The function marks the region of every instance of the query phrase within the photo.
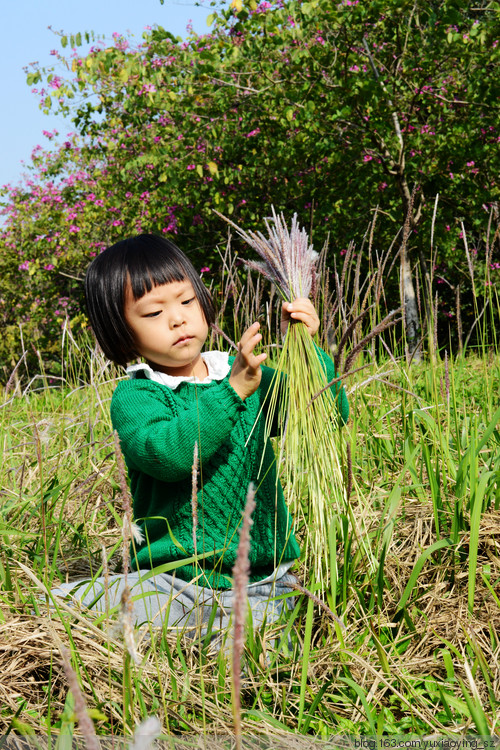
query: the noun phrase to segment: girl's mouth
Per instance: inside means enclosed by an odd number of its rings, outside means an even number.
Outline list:
[[[183,344],[191,341],[193,337],[191,336],[184,336],[180,338],[175,342],[174,346],[181,345]]]

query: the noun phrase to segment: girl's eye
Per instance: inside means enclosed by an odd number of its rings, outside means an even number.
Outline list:
[[[156,311],[145,315],[144,317],[149,318],[153,318],[159,316],[161,313],[161,311]]]
[[[188,305],[192,303],[196,298],[197,297],[192,297],[194,298],[191,298],[182,302],[183,305]]]

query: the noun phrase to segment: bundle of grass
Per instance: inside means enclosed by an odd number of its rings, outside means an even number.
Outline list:
[[[310,579],[310,587],[318,588],[325,594],[337,578],[332,569],[335,565],[334,545],[336,522],[339,516],[349,517],[348,498],[343,468],[347,462],[340,429],[339,399],[341,389],[339,381],[329,388],[325,356],[318,348],[302,323],[298,322],[289,324],[276,369],[278,373],[270,397],[269,426],[278,407],[282,441],[280,474],[284,477],[285,491],[293,516],[304,531],[303,538],[304,560]],[[309,297],[318,283],[317,264],[318,256],[309,241],[306,231],[300,228],[295,214],[289,231],[282,215],[277,215],[273,208],[272,217],[264,220],[268,236],[260,232],[246,232],[227,219],[237,232],[262,258],[261,262],[245,261],[249,268],[256,270],[273,283],[282,299],[289,302],[300,297]],[[283,394],[280,384],[283,372],[288,376],[288,386]]]

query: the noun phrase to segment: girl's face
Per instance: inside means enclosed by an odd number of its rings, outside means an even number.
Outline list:
[[[194,292],[191,282],[186,280],[155,286],[138,300],[134,300],[130,287],[127,286],[125,294],[125,318],[132,332],[137,351],[156,370],[175,376],[195,376],[203,380],[207,374],[206,366],[200,355],[208,334],[208,327],[202,309]]]

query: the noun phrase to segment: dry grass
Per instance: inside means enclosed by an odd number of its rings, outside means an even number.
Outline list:
[[[341,678],[345,668],[374,705],[403,711],[406,704],[429,724],[441,728],[431,707],[415,687],[430,678],[444,683],[448,675],[439,654],[443,648],[451,652],[456,675],[469,684],[464,662],[471,647],[488,665],[489,686],[479,668],[475,670],[474,684],[485,705],[491,692],[500,694],[500,611],[478,575],[476,607],[472,616],[467,610],[467,574],[458,568],[453,584],[449,579],[449,568],[453,563],[452,552],[447,553],[440,564],[426,565],[418,581],[419,600],[409,609],[415,632],[409,632],[404,620],[395,616],[402,591],[420,554],[434,541],[432,510],[413,500],[405,504],[404,517],[387,555],[385,569],[388,581],[382,609],[375,614],[361,612],[353,595],[342,618],[346,626],[340,639],[329,617],[317,607],[314,617],[312,650],[308,668],[308,679],[311,689],[332,681],[323,699],[324,708],[349,721],[358,721],[361,704],[336,700],[346,687]],[[7,730],[15,713],[23,702],[22,718],[40,732],[44,729],[42,720],[49,708],[54,719],[63,713],[68,688],[60,656],[60,644],[69,645],[68,627],[78,663],[83,691],[106,716],[110,725],[121,726],[122,716],[117,707],[122,701],[123,644],[110,640],[106,628],[93,626],[91,615],[73,617],[67,612],[62,619],[52,612],[42,616],[11,613],[4,605],[1,610],[0,643],[0,699],[4,709],[0,729]],[[199,720],[187,718],[204,714],[212,732],[232,732],[232,715],[225,688],[221,692],[221,665],[216,654],[200,662],[199,644],[186,640],[182,642],[184,665],[177,651],[177,635],[172,633],[166,636],[170,654],[159,653],[145,633],[138,647],[142,660],[138,672],[144,698],[163,722],[176,721],[184,732],[199,731]],[[282,632],[279,626],[264,632],[260,658],[253,662],[248,678],[244,682],[242,704],[252,703],[293,728],[299,697],[294,691],[300,679],[303,619],[296,621],[296,653],[290,658],[280,657],[274,669],[267,667],[265,654],[272,657],[275,639]],[[492,580],[500,580],[500,518],[497,512],[484,515],[480,531],[480,553],[477,570],[489,563]],[[172,680],[180,683],[181,700],[171,700]],[[389,673],[380,665],[379,647],[385,651]],[[380,646],[381,634],[391,631],[390,645]],[[254,722],[243,719],[243,730],[256,731]],[[460,698],[460,688],[456,682],[452,688]],[[464,552],[468,541],[465,535],[461,547]],[[496,647],[492,642],[491,633],[497,634]],[[286,694],[286,713],[281,709]],[[159,688],[157,675],[161,674],[162,684]]]

